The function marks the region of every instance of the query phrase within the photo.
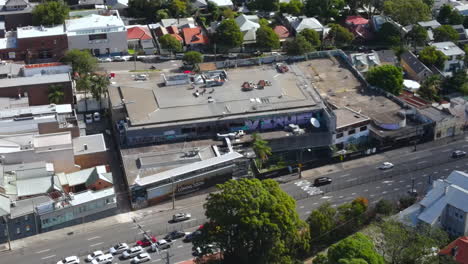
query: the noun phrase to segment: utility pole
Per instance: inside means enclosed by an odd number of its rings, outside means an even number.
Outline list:
[[[3,216],[3,217],[5,221],[6,230],[7,234],[7,239],[9,250],[10,252],[11,250],[11,242],[9,228],[8,216]]]
[[[174,177],[171,177],[172,187],[172,210],[175,210],[175,190],[174,181]]]
[[[134,58],[134,71],[136,71],[136,43],[133,44]]]

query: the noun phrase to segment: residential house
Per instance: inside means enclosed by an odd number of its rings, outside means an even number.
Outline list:
[[[92,134],[94,135],[89,135],[73,138],[73,149],[75,160],[76,165],[80,166],[80,170],[81,169],[91,168],[99,165],[108,164],[109,162],[109,158],[103,134]]]
[[[179,29],[185,28],[187,27],[191,28],[195,28],[197,25],[194,18],[192,17],[189,17],[185,18],[174,18],[162,19],[159,24],[163,27],[167,28],[173,26],[174,26]]]
[[[457,97],[455,98],[451,98],[450,100],[450,104],[448,109],[452,115],[456,116],[462,119],[464,129],[465,128],[466,128],[468,124],[468,103],[465,97]]]
[[[432,43],[431,45],[443,53],[448,59],[444,63],[443,67],[440,69],[443,73],[444,76],[451,76],[454,72],[459,70],[464,69],[465,65],[464,64],[464,60],[465,52],[454,43],[452,42],[440,42],[436,43]]]
[[[434,42],[434,37],[433,30],[441,26],[441,24],[436,20],[432,20],[428,21],[424,21],[418,22],[418,25],[422,27],[427,30],[428,36],[428,40],[432,42],[433,40]]]
[[[104,0],[104,2],[106,6],[110,6],[112,10],[118,10],[120,14],[121,13],[125,11],[124,10],[128,8],[128,0]],[[122,14],[125,15],[125,14],[126,13]]]
[[[0,2],[0,21],[4,21],[6,31],[14,30],[18,27],[20,27],[32,25],[32,14],[33,6],[26,0],[7,0]]]
[[[369,136],[369,130],[371,119],[364,115],[349,108],[345,107],[346,108],[340,108],[333,110],[336,116],[336,133],[332,135],[333,139],[333,143],[332,144],[337,146],[339,150],[345,149],[347,144],[355,144],[367,140]]]
[[[362,16],[348,16],[345,21],[346,26],[350,32],[352,32],[356,39],[358,39],[362,41],[370,40],[373,36],[373,34],[371,26],[368,19],[363,18]]]
[[[371,17],[371,21],[370,21],[372,29],[375,32],[379,32],[381,28],[384,23],[391,22],[391,20],[390,18],[383,15],[375,15]]]
[[[205,0],[213,3],[217,6],[221,8],[231,8],[231,10],[234,6],[232,1],[230,0]]]
[[[33,106],[44,105],[49,105],[49,89],[51,85],[56,85],[62,87],[64,95],[62,103],[67,104],[73,104],[73,83],[70,74],[66,73],[62,73],[60,74],[44,75],[38,76],[24,77],[0,79],[0,97],[8,97],[13,98],[24,97],[28,97],[29,101],[29,105]]]
[[[42,26],[34,27],[32,26],[17,28],[17,52],[15,59],[25,60],[27,64],[34,63],[57,61],[62,59],[68,47],[68,41],[63,25],[60,25],[52,27],[46,27]]]
[[[197,27],[195,28],[184,28],[182,29],[182,33],[185,44],[186,45],[188,49],[195,50],[200,50],[204,49],[209,42],[208,38],[204,32],[203,31],[201,27]]]
[[[463,4],[465,5],[459,5],[454,7],[454,11],[455,10],[459,13],[464,16],[468,16],[468,4]]]
[[[112,10],[111,12],[105,15],[93,14],[79,18],[66,20],[65,27],[68,39],[68,45],[69,49],[89,50],[93,55],[98,56],[121,55],[126,54],[128,50],[127,39],[127,31],[118,11]]]
[[[260,29],[259,18],[259,17],[255,15],[246,15],[242,14],[235,19],[236,23],[239,27],[241,32],[243,33],[243,44],[251,44],[256,43],[256,32],[259,27]]]
[[[464,29],[466,28],[462,25],[451,25],[452,28],[456,30],[459,35],[459,39],[457,41],[458,44],[462,44],[463,45],[468,43],[468,29]]]
[[[440,257],[445,257],[452,260],[456,263],[463,264],[468,263],[468,237],[466,236],[461,236],[453,241],[448,245],[439,251],[438,256],[439,254],[439,263],[443,263],[444,262],[440,262]]]
[[[296,34],[300,33],[302,30],[307,29],[312,29],[316,31],[321,35],[323,36],[326,34],[327,28],[322,25],[316,18],[312,18],[304,16],[300,16],[298,17],[287,14],[282,14],[283,19],[285,23],[284,23],[288,28],[288,29]]]
[[[393,50],[380,50],[376,51],[373,51],[374,55],[375,53],[379,59],[380,63],[380,65],[391,65],[398,66],[399,64],[398,58]]]
[[[112,174],[107,169],[105,165],[101,165],[95,167],[81,170],[71,173],[61,173],[57,174],[60,183],[63,189],[67,193],[72,192],[74,193],[81,192],[85,190],[92,190],[94,191],[109,188],[113,186]]]
[[[468,198],[468,174],[461,171],[453,171],[446,179],[442,178],[437,180],[432,183],[432,188],[420,202],[410,207],[399,213],[398,218],[403,223],[414,226],[421,224],[425,224],[442,228],[448,232],[451,236],[463,236],[468,234],[468,205],[466,202]]]
[[[279,38],[280,42],[283,42],[288,40],[292,38],[292,34],[291,33],[285,26],[281,25],[278,25],[273,29],[276,34]]]
[[[149,29],[147,26],[130,26],[128,27],[127,28],[127,37],[128,47],[135,50],[143,50],[145,54],[150,55],[154,54],[155,48],[154,41],[153,43],[153,38]]]
[[[95,9],[99,7],[99,6],[103,6],[105,2],[104,0],[66,0],[67,4],[69,5],[71,9]]]
[[[407,51],[400,55],[400,63],[403,68],[408,76],[410,78],[419,82],[421,82],[428,78],[430,76],[434,74],[429,68],[425,65],[410,51]]]
[[[433,127],[434,136],[433,140],[436,140],[461,134],[463,133],[464,120],[458,117],[453,115],[448,111],[443,109],[439,109],[433,106],[425,108],[419,110],[421,114],[428,118],[434,122],[434,129]]]
[[[381,63],[379,58],[374,52],[366,54],[364,53],[354,53],[349,55],[352,63],[354,67],[355,66],[358,71],[363,72],[367,72],[370,68],[375,67],[381,65]]]

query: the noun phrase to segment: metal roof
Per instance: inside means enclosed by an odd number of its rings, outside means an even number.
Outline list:
[[[10,214],[10,198],[4,195],[0,194],[0,217],[3,216]]]
[[[62,24],[60,25],[51,27],[37,26],[18,27],[17,30],[17,37],[18,39],[23,38],[29,38],[42,37],[59,35],[63,35],[65,34],[64,25]]]
[[[112,187],[110,188],[109,188],[97,191],[93,191],[89,190],[84,192],[73,194],[73,199],[69,201],[71,205],[74,206],[92,201],[97,200],[108,197],[115,197],[115,192],[113,187]]]
[[[460,55],[464,56],[465,54],[465,52],[454,43],[449,41],[445,42],[441,42],[433,43],[431,45],[435,47],[437,50],[441,51],[444,55],[449,56],[455,56]]]
[[[47,84],[58,83],[71,82],[70,74],[66,73],[59,73],[61,74],[56,74],[36,76],[26,77],[10,78],[0,79],[0,88],[14,87],[30,85],[34,85]]]
[[[81,155],[93,153],[103,152],[107,151],[107,150],[103,134],[95,134],[93,135],[89,135],[77,137],[73,139],[73,145],[74,155]],[[87,149],[84,148],[85,144],[87,147]]]
[[[34,212],[36,206],[43,203],[47,202],[51,200],[49,196],[43,195],[45,196],[40,196],[28,199],[20,200],[15,202],[15,206],[11,207],[11,218],[14,219],[14,218],[30,214]]]

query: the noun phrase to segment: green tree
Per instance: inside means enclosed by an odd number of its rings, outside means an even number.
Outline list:
[[[453,73],[452,77],[444,79],[443,86],[444,90],[451,92],[455,91],[459,91],[463,93],[467,90],[463,90],[464,86],[464,84],[468,83],[468,76],[465,70],[460,70]]]
[[[109,79],[107,76],[103,75],[92,75],[90,79],[91,82],[90,91],[94,99],[98,100],[100,105],[100,109],[102,109],[102,95],[107,96],[108,86],[110,83]]]
[[[237,15],[237,13],[232,10],[233,9],[227,8],[222,11],[222,16],[226,19],[234,19]]]
[[[90,76],[91,75],[85,74],[81,76],[76,80],[76,87],[78,91],[83,92],[84,92],[85,108],[86,113],[88,110],[87,100],[88,96],[87,96],[91,89],[92,83]]]
[[[468,44],[465,44],[464,47],[465,56],[464,59],[465,67],[467,67],[468,65]]]
[[[174,17],[183,17],[187,15],[187,11],[188,5],[187,1],[183,0],[172,0],[169,5],[168,8],[171,13]]]
[[[452,27],[449,25],[443,25],[433,30],[434,34],[434,40],[437,42],[451,41],[455,42],[459,39],[459,35],[457,31]]]
[[[437,21],[441,23],[442,24],[448,24],[449,22],[450,17],[452,13],[452,8],[450,5],[446,4],[444,4],[439,10],[438,16],[437,17]]]
[[[257,47],[261,50],[269,50],[276,49],[280,48],[280,43],[278,35],[273,31],[273,29],[267,26],[261,26],[256,32],[256,43]]]
[[[393,213],[395,209],[393,204],[391,201],[383,199],[380,199],[376,205],[376,213],[388,216],[389,215],[393,214]]]
[[[416,201],[416,197],[412,196],[404,196],[399,199],[399,209],[402,210],[403,210],[414,204]]]
[[[240,180],[231,180],[223,184],[218,185],[219,192],[210,193],[205,204],[205,214],[208,219],[208,223],[204,224],[201,236],[194,241],[194,246],[204,248],[209,244],[216,244],[223,251],[223,263],[255,263],[259,264],[276,263],[293,263],[294,259],[308,250],[309,240],[307,226],[299,217],[297,213],[295,200],[282,190],[277,182],[270,180],[261,181],[257,179],[242,179]]]
[[[453,11],[451,14],[451,16],[449,18],[449,24],[452,25],[458,25],[463,24],[464,20],[465,17],[458,12],[457,11]]]
[[[419,54],[419,60],[428,66],[432,66],[433,65],[439,67],[443,66],[443,65],[447,58],[443,53],[432,46],[426,46]]]
[[[301,0],[291,0],[289,3],[285,3],[287,2],[280,3],[280,12],[282,13],[286,13],[298,16],[303,14],[304,4]]]
[[[430,19],[430,8],[421,0],[388,0],[384,2],[384,8],[383,6],[384,13],[388,15],[392,18],[397,22],[405,26],[411,24],[415,24],[420,21],[424,21]]]
[[[433,75],[426,79],[422,84],[420,88],[417,92],[421,97],[427,100],[432,101],[439,101],[440,99],[439,94],[441,83],[439,76],[435,75]]]
[[[395,95],[399,95],[403,88],[403,74],[400,68],[392,65],[381,65],[383,66],[372,67],[367,73],[366,79],[370,84],[381,88]]]
[[[70,10],[67,4],[62,1],[47,1],[38,5],[33,8],[32,14],[33,24],[38,26],[40,25],[49,26],[63,24],[65,20],[68,16]]]
[[[346,203],[338,207],[338,220],[337,224],[340,226],[338,231],[343,237],[353,232],[362,226],[367,216],[365,213],[368,207],[368,200],[362,197],[358,197],[350,203]]]
[[[169,34],[166,34],[159,38],[159,43],[161,44],[162,48],[169,50],[172,52],[178,52],[182,51],[182,45],[180,41],[173,36]]]
[[[415,25],[414,25],[410,32],[406,36],[408,40],[412,45],[414,47],[420,46],[424,46],[426,42],[428,39],[428,34],[426,29],[421,26],[417,24]]]
[[[387,22],[382,25],[382,26],[379,32],[378,33],[378,38],[388,44],[392,46],[400,45],[401,43],[401,36],[400,32],[397,27],[392,24],[392,23]]]
[[[165,9],[160,9],[156,11],[155,18],[156,21],[161,21],[162,19],[166,19],[170,17],[169,12],[169,10]]]
[[[329,263],[344,263],[339,261],[342,259],[350,261],[354,259],[360,259],[364,260],[367,264],[385,264],[383,257],[376,252],[374,245],[371,239],[363,234],[359,232],[351,236],[350,236],[331,246],[328,251],[328,259]]]
[[[243,35],[234,19],[226,19],[221,22],[221,23],[217,29],[216,35],[215,37],[218,43],[220,44],[227,49],[238,47],[242,44],[243,40]]]
[[[312,29],[305,29],[300,32],[300,35],[304,36],[305,39],[314,47],[318,47],[321,45],[321,41],[320,34],[316,31]]]
[[[468,16],[465,16],[464,18],[463,25],[465,29],[468,28]]]
[[[300,34],[296,36],[294,40],[287,41],[285,45],[285,48],[288,55],[293,55],[293,56],[306,54],[314,50],[313,46],[307,40],[305,37]]]
[[[311,240],[311,245],[323,243],[325,244],[331,241],[334,237],[332,231],[335,227],[335,220],[337,212],[329,203],[325,203],[315,210],[313,210],[309,216],[306,221],[309,225]]]
[[[350,44],[354,38],[354,36],[349,30],[338,24],[330,24],[329,27],[330,27],[329,36],[331,36],[333,41],[334,45],[339,46],[345,46]]]
[[[154,21],[156,12],[161,9],[163,9],[163,7],[162,0],[150,0],[152,1],[144,0],[129,0],[128,2],[128,6],[127,11],[129,15],[129,16],[137,18],[145,18],[148,23]]]
[[[334,20],[336,21],[340,16],[341,11],[343,10],[346,4],[344,0],[306,0],[304,10],[305,14],[309,17],[319,16],[323,21],[328,22]]]
[[[63,89],[63,85],[50,85],[48,91],[48,95],[49,103],[52,104],[59,104],[63,102],[65,94],[64,93]]]
[[[269,146],[267,141],[263,140],[259,134],[258,133],[254,133],[253,135],[252,133],[252,147],[257,157],[257,165],[261,168],[264,162],[266,162],[272,154],[272,151],[270,146]]]
[[[63,61],[68,64],[71,64],[73,72],[77,72],[81,75],[90,73],[94,72],[97,68],[97,59],[91,55],[90,51],[84,50],[82,51],[77,49],[73,49],[66,52]]]
[[[192,65],[203,62],[203,56],[200,52],[194,51],[189,51],[184,54],[183,61],[187,63],[188,64]]]
[[[253,3],[253,7],[254,5],[255,9],[263,11],[278,11],[279,9],[279,0],[254,0]]]

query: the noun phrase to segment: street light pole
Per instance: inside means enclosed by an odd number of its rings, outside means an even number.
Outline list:
[[[172,210],[175,210],[175,190],[174,181],[174,177],[171,177],[172,185]]]
[[[7,236],[8,248],[9,246],[9,251],[11,251],[11,242],[9,228],[8,218],[7,216],[3,216],[5,221],[6,227]]]

